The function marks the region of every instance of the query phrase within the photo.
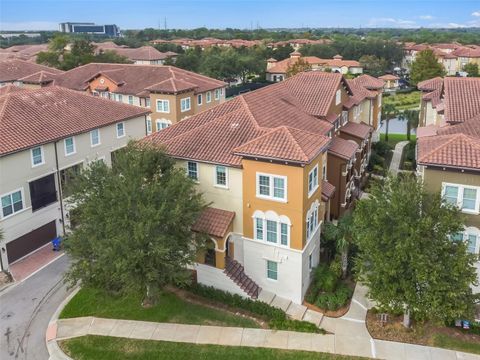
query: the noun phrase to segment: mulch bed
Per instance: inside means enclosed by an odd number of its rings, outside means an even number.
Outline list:
[[[347,279],[342,280],[346,285],[352,289],[352,297],[350,297],[346,305],[334,311],[321,308],[304,300],[303,305],[310,309],[314,311],[319,312],[324,314],[324,316],[335,318],[337,318],[341,317],[347,313],[350,307],[351,301],[353,296],[353,292],[356,284],[351,278],[347,278]]]
[[[371,336],[376,339],[395,341],[423,345],[433,345],[433,338],[435,334],[442,334],[467,342],[480,342],[480,335],[468,333],[456,328],[438,326],[428,322],[419,324],[414,322],[409,330],[402,325],[403,316],[396,316],[388,315],[388,321],[383,327],[378,318],[378,314],[369,310],[367,314],[366,325]]]

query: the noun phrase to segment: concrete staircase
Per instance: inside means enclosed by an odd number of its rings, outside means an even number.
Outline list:
[[[254,299],[257,299],[261,289],[249,276],[245,274],[243,266],[237,261],[226,257],[226,264],[225,268],[224,273],[240,287],[247,294]]]

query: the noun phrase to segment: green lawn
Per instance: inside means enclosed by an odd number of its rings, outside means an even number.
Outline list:
[[[473,353],[480,354],[480,343],[467,342],[465,341],[453,338],[453,337],[442,334],[437,334],[433,336],[434,346],[439,347],[460,351]]]
[[[62,349],[75,360],[88,360],[92,359],[113,360],[123,359],[132,360],[140,359],[145,360],[151,359],[174,360],[180,359],[184,360],[193,359],[198,360],[202,359],[215,360],[242,360],[246,359],[251,360],[310,360],[349,360],[362,358],[301,351],[292,351],[262,348],[240,347],[231,347],[212,345],[199,345],[183,343],[152,341],[95,336],[87,336],[68,340],[59,343]]]
[[[161,295],[156,305],[150,308],[144,308],[141,306],[142,298],[141,294],[115,297],[102,290],[87,288],[82,288],[68,304],[61,313],[60,318],[67,318],[88,316],[160,322],[212,325],[243,327],[255,328],[259,327],[255,321],[241,316],[237,316],[225,311],[214,309],[204,306],[190,303],[183,300],[171,293],[166,292]]]
[[[409,109],[419,109],[420,105],[421,95],[421,91],[415,91],[408,93],[401,93],[393,95],[384,96],[384,104],[394,104],[397,110],[401,111]]]
[[[394,146],[399,142],[402,141],[406,141],[407,139],[406,134],[397,134],[389,133],[388,138],[388,143]],[[381,133],[383,134],[380,134],[380,139],[381,141],[385,141],[385,134]],[[413,134],[412,133],[410,138],[412,142],[413,141],[416,140],[416,135]]]

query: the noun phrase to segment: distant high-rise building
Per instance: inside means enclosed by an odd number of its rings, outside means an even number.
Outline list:
[[[117,25],[112,24],[110,25],[97,25],[93,23],[81,22],[66,22],[64,23],[60,23],[60,31],[66,33],[79,33],[99,35],[103,35],[111,37],[116,37],[120,36],[120,31]]]

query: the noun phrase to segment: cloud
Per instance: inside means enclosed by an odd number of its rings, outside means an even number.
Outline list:
[[[387,26],[408,27],[415,27],[417,26],[415,21],[411,20],[400,19],[390,18],[371,18],[369,21],[369,25],[372,26]]]
[[[453,28],[463,28],[467,27],[467,25],[461,24],[451,22],[447,24],[448,27]]]
[[[471,14],[471,15],[476,17],[480,17],[480,11],[476,11]]]
[[[35,30],[58,30],[60,24],[55,22],[39,21],[32,21],[30,22],[0,22],[0,30],[5,31],[19,31],[26,30],[30,31]]]
[[[435,18],[431,15],[423,15],[419,16],[420,19],[427,20],[431,20]]]

